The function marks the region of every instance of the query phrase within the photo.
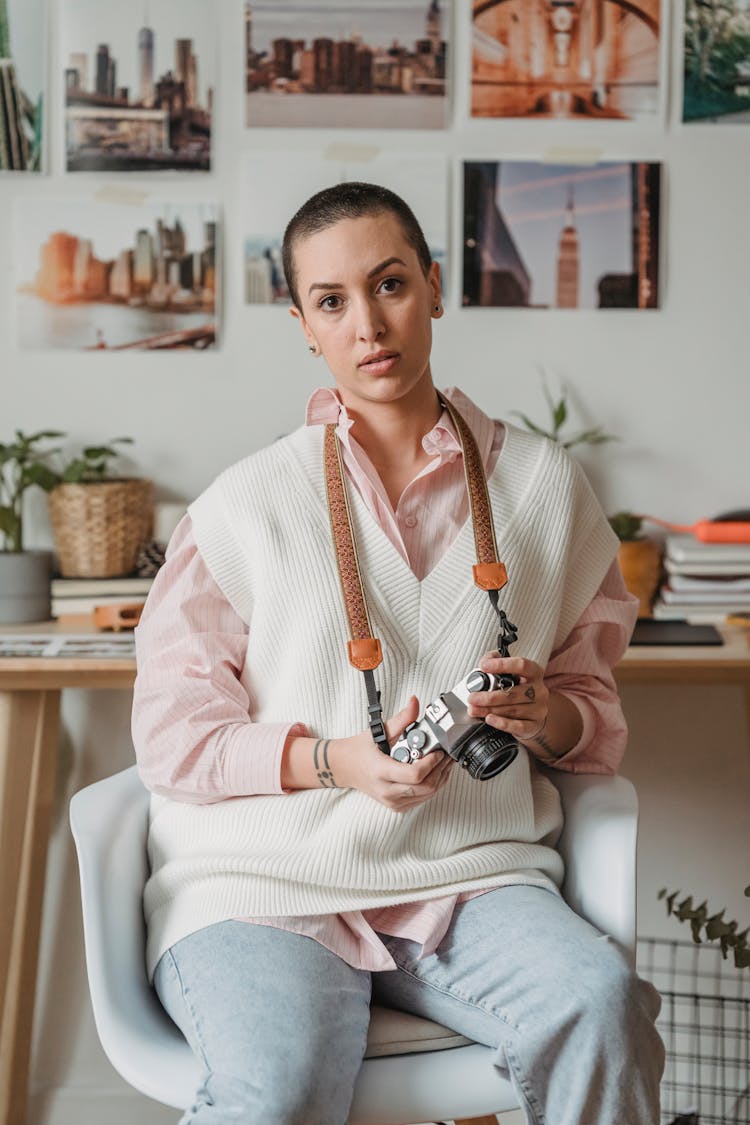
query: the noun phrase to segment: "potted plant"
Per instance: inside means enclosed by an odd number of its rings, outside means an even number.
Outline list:
[[[41,431],[30,435],[17,430],[13,441],[0,444],[0,623],[22,623],[48,619],[50,615],[50,582],[52,555],[50,551],[25,551],[23,532],[23,504],[26,491],[34,486],[47,490],[53,488],[59,478],[47,461],[59,449],[43,447],[46,442],[66,436],[58,431]]]
[[[107,444],[87,447],[67,464],[48,496],[48,506],[61,574],[65,577],[107,578],[130,574],[134,571],[139,547],[151,536],[153,524],[153,484],[149,479],[116,475],[112,464],[120,454],[115,446],[133,443],[130,437],[113,438]]]
[[[547,428],[537,425],[525,414],[519,411],[512,411],[531,432],[548,438],[568,449],[580,444],[601,444],[618,439],[614,436],[607,433],[599,426],[591,427],[567,436],[563,434],[563,428],[570,418],[567,401],[567,391],[563,388],[558,399],[553,398],[546,379],[542,374],[542,388],[550,415],[550,421]]]
[[[661,549],[659,543],[642,535],[642,517],[627,511],[620,511],[609,518],[609,522],[620,540],[618,555],[618,561],[627,589],[639,599],[639,617],[650,617],[652,613],[652,603],[661,577]]]

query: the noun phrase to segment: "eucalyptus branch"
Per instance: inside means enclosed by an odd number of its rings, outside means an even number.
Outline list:
[[[738,934],[738,924],[736,920],[728,921],[724,919],[725,909],[710,915],[707,901],[694,907],[692,895],[678,901],[681,891],[669,892],[663,887],[657,897],[665,902],[668,915],[675,916],[680,922],[689,923],[693,940],[698,945],[704,940],[719,943],[723,958],[726,959],[731,949],[733,955],[734,963],[737,968],[750,968],[750,943],[748,939],[750,926]],[[744,894],[750,898],[750,885],[745,890]]]

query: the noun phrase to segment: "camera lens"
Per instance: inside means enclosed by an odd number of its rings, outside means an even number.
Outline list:
[[[483,723],[461,746],[459,761],[472,778],[479,780],[491,779],[504,770],[514,761],[518,752],[518,744],[507,732],[494,730]]]

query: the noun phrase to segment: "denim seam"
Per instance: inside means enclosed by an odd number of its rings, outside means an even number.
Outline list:
[[[211,1072],[195,1012],[192,1003],[188,1000],[187,991],[181,974],[172,950],[170,948],[167,953],[177,978],[185,1007],[192,1024],[197,1044],[200,1051],[201,1060],[205,1068],[207,1075]]]
[[[536,1096],[533,1092],[524,1073],[517,1055],[509,1043],[505,1043],[503,1047],[506,1058],[519,1086],[526,1103],[525,1108],[532,1118],[531,1125],[545,1125],[546,1118]]]
[[[426,986],[467,1006],[476,1008],[500,1021],[517,1033],[521,1034],[520,1028],[501,1011],[491,1007],[453,988],[423,979],[394,956],[394,960],[399,970],[421,985]],[[508,1042],[504,1042],[502,1048],[510,1064],[526,1103],[526,1108],[533,1118],[531,1125],[545,1125],[546,1120],[537,1098],[530,1086],[521,1066],[520,1061]]]
[[[494,1018],[499,1020],[516,1032],[520,1031],[519,1027],[510,1020],[501,1010],[493,1009],[482,1002],[473,998],[453,987],[449,987],[438,982],[424,979],[411,969],[394,957],[395,962],[399,970],[420,984],[459,1001],[467,1006],[478,1009]]]

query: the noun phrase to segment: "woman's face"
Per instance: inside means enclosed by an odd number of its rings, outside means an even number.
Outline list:
[[[324,355],[346,406],[356,409],[369,402],[394,402],[407,396],[426,381],[430,384],[431,319],[442,314],[439,266],[433,263],[426,277],[413,247],[407,242],[398,219],[390,211],[343,221],[298,241],[294,248],[295,273],[301,306],[291,312],[300,319],[306,340]]]

